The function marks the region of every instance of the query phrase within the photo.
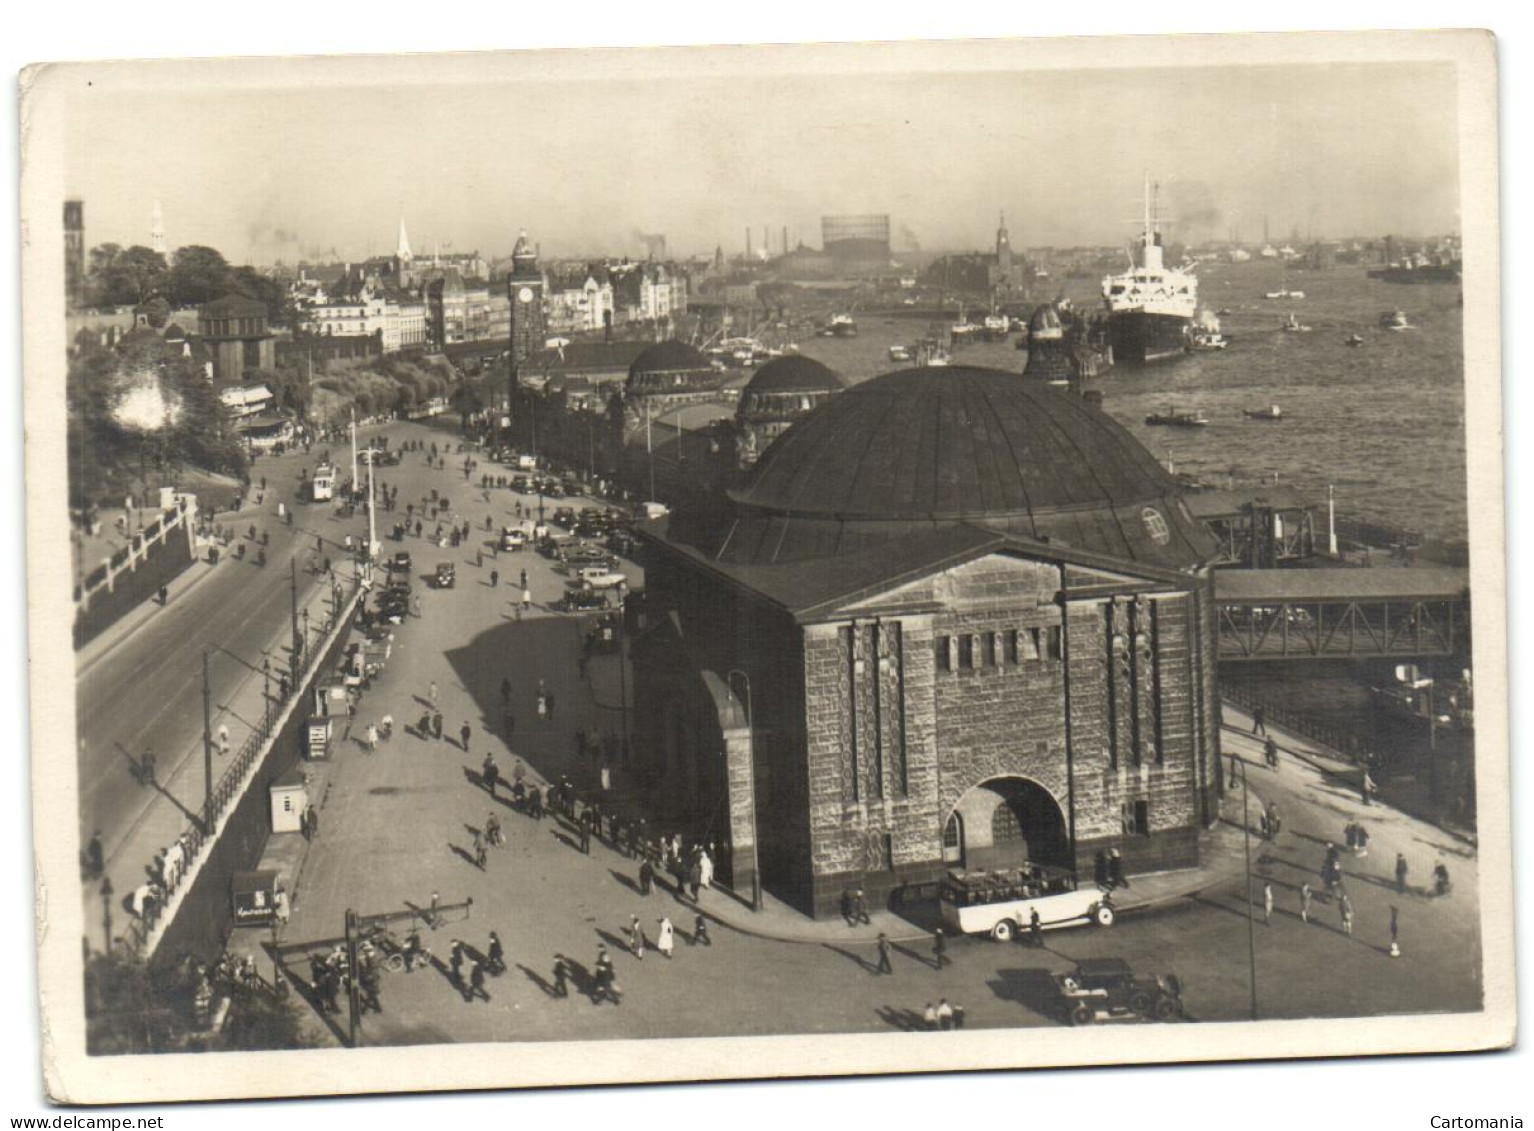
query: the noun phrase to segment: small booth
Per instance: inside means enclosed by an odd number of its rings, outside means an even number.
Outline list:
[[[347,688],[344,682],[315,686],[315,715],[326,717],[345,717],[349,715],[349,697]]]
[[[273,870],[235,872],[231,879],[231,893],[235,926],[265,926],[273,921],[276,911],[276,891],[278,884],[278,872]]]
[[[303,755],[308,760],[324,760],[330,758],[333,729],[333,720],[327,716],[314,716],[309,719],[304,734]]]
[[[295,769],[282,775],[272,782],[269,788],[271,831],[277,833],[301,831],[301,818],[308,805],[306,776],[301,770]]]

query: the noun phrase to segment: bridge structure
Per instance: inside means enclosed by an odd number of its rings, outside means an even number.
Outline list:
[[[1292,569],[1225,569],[1216,573],[1217,636],[1220,662],[1448,656],[1468,652],[1470,629],[1468,571],[1448,568],[1300,568]]]

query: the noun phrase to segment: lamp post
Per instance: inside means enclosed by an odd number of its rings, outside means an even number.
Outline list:
[[[111,900],[114,893],[114,889],[109,876],[103,878],[100,891],[100,896],[102,901],[104,940],[103,952],[109,955],[112,949],[112,915]]]
[[[299,636],[297,602],[296,565],[296,558],[290,558],[290,611],[292,642],[294,657],[296,662],[301,650],[301,641]]]
[[[748,766],[749,802],[751,815],[752,910],[760,911],[762,907],[762,887],[759,868],[758,828],[755,779],[754,714],[750,679],[748,673],[740,669],[730,669],[725,677],[730,683],[737,674],[744,681],[746,693],[746,717],[748,733],[749,759]]]
[[[1258,1000],[1255,946],[1255,928],[1252,889],[1251,844],[1248,803],[1249,799],[1248,784],[1249,771],[1244,761],[1239,761],[1233,757],[1232,768],[1239,776],[1242,788],[1243,806],[1243,833],[1245,868],[1245,891],[1247,906],[1249,963],[1250,1019],[1258,1020]]]
[[[270,734],[271,719],[270,676],[271,672],[270,657],[263,657],[262,671],[263,675],[264,728],[264,733]]]
[[[203,833],[211,833],[213,783],[211,717],[211,693],[209,673],[209,651],[205,647],[202,651],[203,746],[205,775],[205,792],[202,815]]]
[[[305,607],[302,614],[303,626],[303,631],[304,651],[307,652],[307,646],[309,631],[309,609]]]

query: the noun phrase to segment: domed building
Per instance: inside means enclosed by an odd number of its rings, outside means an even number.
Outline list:
[[[1027,358],[1023,374],[1025,378],[1060,384],[1075,382],[1084,377],[1095,377],[1106,364],[1107,358],[1087,341],[1087,327],[1075,313],[1054,303],[1045,303],[1037,307],[1029,321],[1026,343]]]
[[[1029,864],[1079,873],[1086,884],[1106,852],[1118,849],[1128,874],[1197,864],[1200,830],[1215,820],[1219,776],[1211,538],[1191,517],[1173,480],[1125,429],[1075,395],[1001,371],[950,366],[890,373],[830,398],[775,441],[740,485],[712,505],[681,509],[641,532],[649,547],[644,625],[635,642],[637,752],[646,770],[684,810],[676,815],[688,835],[715,845],[720,878],[741,893],[763,888],[816,917],[837,913],[844,893],[861,886],[873,900],[907,901],[951,869],[995,871]]]
[[[741,393],[736,418],[742,437],[741,460],[747,467],[756,461],[762,451],[793,423],[802,418],[829,398],[843,391],[846,385],[836,373],[818,361],[799,355],[789,355],[770,360],[759,368]]]

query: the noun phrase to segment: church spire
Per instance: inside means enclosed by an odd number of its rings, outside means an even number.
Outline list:
[[[398,241],[396,255],[402,262],[410,262],[413,258],[408,239],[404,217],[402,215],[399,220]]]

